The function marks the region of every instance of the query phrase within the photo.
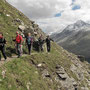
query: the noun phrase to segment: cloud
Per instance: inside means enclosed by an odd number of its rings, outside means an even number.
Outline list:
[[[37,19],[41,18],[39,19],[44,18],[53,17],[58,11],[61,12],[58,10],[62,9],[61,10],[64,8],[66,8],[66,7],[68,4],[67,5],[68,1],[65,5],[65,1],[64,3],[65,0],[64,1],[56,0],[7,0],[8,2],[12,4],[17,8],[24,13],[29,17],[32,18]]]
[[[90,20],[90,0],[6,0],[13,5],[21,11],[31,19],[35,20],[36,22],[37,23],[38,23],[43,30],[44,32],[49,33],[50,33],[62,30],[64,28],[68,25],[73,23],[80,19],[85,21]]]

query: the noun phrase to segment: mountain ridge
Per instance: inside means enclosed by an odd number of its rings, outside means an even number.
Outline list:
[[[75,88],[82,90],[82,89],[89,90],[90,82],[88,81],[90,81],[89,77],[90,69],[88,62],[84,61],[84,58],[82,63],[77,56],[73,54],[68,52],[54,42],[52,42],[51,45],[51,52],[49,53],[46,52],[46,47],[44,47],[44,52],[41,52],[39,53],[35,51],[32,51],[36,53],[35,54],[27,55],[28,56],[23,56],[20,58],[14,58],[8,62],[5,62],[0,68],[0,90],[41,90],[75,90]],[[5,0],[0,0],[1,1],[0,4],[0,31],[3,32],[5,37],[8,42],[8,43],[6,46],[7,55],[10,57],[12,57],[15,53],[14,44],[12,41],[12,37],[15,37],[15,34],[18,28],[19,28],[20,32],[22,32],[24,30],[25,33],[30,32],[33,37],[35,31],[36,32],[38,33],[38,36],[42,34],[43,34],[43,38],[45,35],[39,27],[35,22],[30,20],[20,12],[16,9],[14,8],[6,2],[2,2]],[[28,48],[25,48],[24,51],[27,52],[26,49]],[[36,38],[38,38],[37,36]]]
[[[90,24],[86,23],[83,21],[80,20],[75,23],[68,26],[60,33],[53,36],[54,35],[50,36],[60,45],[66,49],[70,52],[72,52],[78,55],[82,55],[86,57],[87,58],[89,58],[89,54],[88,54],[90,50],[89,48],[90,42],[89,44],[90,36]]]

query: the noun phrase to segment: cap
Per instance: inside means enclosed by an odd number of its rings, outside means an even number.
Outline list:
[[[16,33],[17,34],[19,34],[18,30]]]

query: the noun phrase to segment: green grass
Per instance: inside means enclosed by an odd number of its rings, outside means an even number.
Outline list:
[[[62,48],[61,48],[54,43],[52,43],[52,48],[51,53],[48,54],[47,52],[39,53],[37,53],[33,55],[25,57],[21,57],[20,59],[15,59],[9,62],[8,62],[1,67],[0,72],[0,78],[2,81],[0,83],[0,89],[3,90],[27,90],[27,83],[31,83],[30,86],[30,90],[37,90],[38,87],[38,90],[49,90],[47,89],[51,88],[51,90],[57,90],[57,86],[58,84],[55,80],[55,76],[53,76],[53,72],[54,74],[56,69],[55,68],[57,64],[58,66],[58,64],[64,67],[68,74],[72,75],[73,79],[75,76],[75,74],[73,78],[72,72],[69,69],[72,62],[70,60],[66,55],[63,54],[65,53],[59,52],[59,50],[62,51]],[[45,67],[49,72],[53,81],[53,83],[51,83],[51,81],[47,79],[43,79],[42,77],[41,70],[37,69],[35,65],[37,65],[41,63],[44,62],[46,65],[46,67]],[[5,79],[3,79],[1,73],[4,70],[6,70],[6,75]],[[32,59],[34,63],[33,65],[32,63]]]
[[[56,72],[56,68],[54,68],[58,65],[61,65],[65,70],[69,76],[69,77],[73,77],[77,82],[78,80],[78,79],[76,75],[71,71],[70,72],[70,68],[71,64],[74,64],[71,62],[71,58],[69,58],[63,49],[56,44],[54,43],[52,43],[51,53],[47,53],[46,51],[40,53],[34,52],[36,54],[32,54],[31,56],[22,57],[19,59],[14,59],[11,61],[6,63],[1,67],[0,72],[0,90],[27,90],[27,83],[29,83],[30,90],[37,90],[38,87],[38,90],[49,90],[49,89],[53,90],[57,90],[57,86],[59,85],[60,87],[60,84],[59,83],[55,81],[56,74],[53,74]],[[42,70],[45,70],[43,69],[47,69],[51,77],[49,78],[45,78],[45,80],[42,76]],[[45,64],[44,68],[40,69],[39,70],[36,66],[41,63],[45,63]],[[6,77],[3,79],[1,74],[3,70],[6,70]],[[85,81],[84,80],[81,84],[82,85],[80,86],[85,85]],[[75,57],[75,55],[71,55],[74,57]],[[51,78],[52,82],[50,80]]]
[[[77,82],[78,80],[76,76],[73,72],[70,71],[70,67],[72,63],[73,64],[70,57],[68,57],[67,52],[69,55],[69,53],[57,45],[58,44],[52,43],[52,45],[51,52],[49,53],[46,52],[46,47],[44,51],[45,52],[38,53],[34,51],[31,52],[35,53],[37,53],[30,56],[22,57],[19,59],[14,59],[9,62],[5,63],[0,69],[0,90],[27,90],[27,84],[29,83],[30,90],[49,90],[49,89],[53,90],[57,90],[57,86],[59,85],[59,86],[61,85],[57,82],[55,80],[56,75],[55,74],[56,68],[54,68],[58,65],[61,65],[65,70],[69,76],[74,78]],[[25,24],[25,25],[32,26],[31,21],[29,19],[16,9],[7,3],[4,3],[3,0],[1,0],[0,3],[0,32],[3,32],[6,39],[8,43],[7,42],[6,48],[6,52],[9,57],[15,54],[14,43],[12,40],[12,37],[15,37],[15,31],[16,33],[18,26],[21,24],[17,22],[11,22],[18,18],[22,20]],[[44,62],[45,63],[45,67],[49,72],[49,73],[51,76],[52,77],[50,78],[43,79],[42,74],[42,70],[37,68],[38,67],[34,66]],[[6,76],[3,80],[2,74],[2,71],[5,70],[6,70]],[[27,52],[25,47],[24,45],[24,50],[26,54]],[[76,56],[72,54],[73,59],[75,57],[76,59]],[[9,14],[10,16],[11,17],[7,17],[6,14]],[[35,63],[33,64],[32,65],[32,60]],[[40,30],[38,31],[41,33],[43,33]],[[52,79],[53,82],[50,81],[50,79]]]

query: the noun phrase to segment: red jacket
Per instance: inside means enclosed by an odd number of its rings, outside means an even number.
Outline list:
[[[16,38],[16,43],[21,43],[23,40],[21,35],[17,35]]]

